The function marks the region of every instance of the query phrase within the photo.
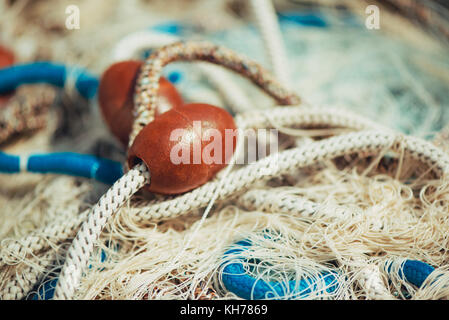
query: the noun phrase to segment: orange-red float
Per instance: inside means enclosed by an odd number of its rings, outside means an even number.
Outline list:
[[[1,46],[0,47],[0,68],[3,68],[11,65],[15,62],[15,58],[14,53],[5,47]],[[0,107],[3,105],[12,97],[13,93],[9,93],[1,95],[0,96]]]
[[[116,63],[110,66],[103,74],[100,80],[98,92],[100,108],[104,119],[110,130],[124,145],[128,144],[129,135],[131,131],[134,118],[133,115],[133,98],[135,86],[139,69],[143,62],[141,61],[130,60]],[[159,82],[159,92],[158,90],[159,101],[155,116],[157,116],[172,108],[177,108],[183,105],[183,101],[175,86],[171,84],[167,79],[161,78]]]
[[[147,189],[152,192],[164,194],[177,194],[189,191],[207,182],[221,169],[228,163],[235,149],[236,141],[236,128],[233,118],[226,110],[207,104],[188,104],[181,107],[167,111],[145,126],[137,136],[128,152],[128,164],[130,168],[142,160],[150,170],[151,181]]]

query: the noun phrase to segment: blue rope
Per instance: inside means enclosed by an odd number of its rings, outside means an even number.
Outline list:
[[[240,258],[237,262],[226,264],[223,269],[222,278],[225,288],[240,297],[249,300],[254,299],[258,300],[263,299],[283,299],[288,295],[289,299],[303,299],[308,297],[312,293],[318,290],[318,281],[311,279],[301,279],[300,281],[292,280],[285,282],[266,281],[262,279],[257,279],[247,273],[243,265],[244,259]],[[336,273],[326,272],[320,273],[320,282],[324,280],[327,292],[332,293],[336,291],[338,287]],[[234,255],[249,249],[252,243],[248,240],[238,241],[230,250],[225,252],[225,256]]]
[[[123,175],[122,165],[118,162],[94,156],[67,152],[61,153],[39,154],[31,155],[28,159],[25,170],[29,172],[42,173],[50,173],[63,174],[81,177],[91,178],[107,184],[112,184]],[[21,157],[0,152],[0,172],[5,173],[19,173],[21,170],[20,165]]]
[[[0,69],[0,94],[9,92],[24,84],[44,83],[56,86],[61,88],[65,86],[67,78],[72,75],[76,75],[75,86],[79,93],[84,97],[88,99],[92,98],[95,96],[99,82],[97,78],[81,68],[74,67],[70,67],[60,64],[49,62],[32,62],[34,63],[19,64]]]
[[[299,13],[295,12],[291,13],[279,13],[278,18],[281,23],[285,22],[292,23],[302,26],[311,27],[327,27],[328,24],[325,18],[321,14],[317,13]]]
[[[55,290],[58,280],[58,278],[53,278],[55,279],[47,280],[45,281],[42,286],[39,287],[37,294],[32,295],[30,300],[49,300],[53,298]]]
[[[435,269],[428,264],[421,261],[415,260],[407,260],[403,266],[403,271],[405,279],[409,282],[418,287],[421,287],[423,283],[427,278]]]
[[[300,282],[292,280],[287,283],[283,282],[265,281],[254,277],[248,274],[243,265],[245,258],[237,258],[237,262],[233,262],[224,266],[222,277],[224,285],[228,291],[232,292],[238,296],[245,299],[255,299],[257,300],[271,298],[276,298],[281,299],[287,296],[291,299],[302,299],[307,298],[310,294],[318,289],[317,281],[310,279],[301,279]],[[425,262],[414,260],[406,260],[401,268],[402,272],[399,272],[399,277],[420,288],[427,278],[435,269]],[[338,287],[336,273],[323,272],[320,276],[325,283],[327,292],[332,293],[336,291]],[[250,240],[243,240],[234,244],[229,250],[225,252],[224,256],[235,255],[248,249],[251,245]],[[391,264],[389,270],[391,270]]]
[[[434,270],[434,268],[426,263],[416,260],[407,260],[402,263],[399,274],[399,278],[408,282],[414,285],[419,288],[424,282],[427,278]],[[387,269],[388,272],[391,272],[392,264],[390,264]]]
[[[179,36],[186,30],[186,26],[175,21],[171,21],[163,23],[162,23],[152,26],[148,29],[153,30],[163,33],[166,33]]]
[[[10,155],[2,152],[0,152],[0,172],[7,173],[16,173],[20,172],[20,157],[14,155]]]

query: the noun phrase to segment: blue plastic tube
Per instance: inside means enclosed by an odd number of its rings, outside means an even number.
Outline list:
[[[266,281],[262,279],[257,279],[246,272],[243,265],[245,258],[237,258],[235,262],[223,265],[222,279],[226,289],[240,297],[248,300],[253,299],[257,300],[270,298],[283,299],[287,296],[291,299],[305,299],[319,289],[317,280],[312,279],[302,279],[299,281],[291,280],[287,282]],[[337,272],[322,272],[319,277],[324,281],[326,288],[325,290],[330,293],[334,292],[338,289]],[[229,250],[225,252],[224,256],[234,255],[250,248],[251,244],[250,240],[243,240],[238,242]]]
[[[34,63],[19,64],[0,69],[0,94],[9,92],[24,84],[30,84],[43,83],[53,85],[61,88],[65,86],[69,77],[73,77],[75,87],[82,96],[88,99],[93,98],[97,91],[99,80],[84,69],[77,67],[70,67],[63,64],[59,64],[50,62],[32,62]]]
[[[265,281],[261,279],[257,279],[246,272],[243,264],[245,259],[237,256],[235,260],[228,264],[224,264],[222,276],[223,283],[226,289],[240,297],[246,299],[257,299],[276,298],[281,299],[287,295],[294,299],[302,299],[307,298],[310,294],[318,289],[317,282],[312,279],[303,279],[299,282],[291,280],[285,283],[270,281]],[[402,271],[398,274],[401,278],[417,287],[421,287],[425,281],[435,269],[426,263],[416,260],[404,260]],[[323,272],[320,276],[327,286],[326,291],[331,293],[338,289],[337,273]],[[225,252],[224,256],[235,255],[249,249],[252,244],[249,240],[243,240],[234,244],[229,250]],[[388,270],[391,270],[391,265]]]
[[[107,184],[112,184],[123,175],[122,165],[118,162],[90,155],[80,154],[68,152],[44,154],[36,154],[25,158],[0,152],[0,172],[7,173],[18,173],[22,171],[41,173],[47,173],[62,174],[81,177],[91,178]],[[21,167],[21,161],[27,161]]]

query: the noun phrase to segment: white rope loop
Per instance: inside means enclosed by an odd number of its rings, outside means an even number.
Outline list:
[[[117,43],[112,53],[112,62],[116,62],[125,60],[138,58],[144,50],[153,49],[172,44],[182,39],[173,35],[147,30],[133,33],[125,37]],[[209,80],[221,94],[231,110],[235,112],[242,112],[252,108],[250,100],[243,90],[236,84],[232,80],[227,71],[222,69],[221,67],[202,62],[198,62],[197,64],[201,73],[206,76]]]
[[[242,55],[240,55],[230,49],[203,41],[198,41],[182,42],[183,41],[165,46],[154,52],[145,62],[141,68],[136,84],[134,99],[134,110],[135,118],[129,140],[129,147],[131,146],[135,138],[145,125],[154,119],[155,111],[158,103],[157,94],[159,87],[159,80],[164,66],[176,61],[205,61],[222,66],[228,69],[236,72],[249,79],[280,104],[285,105],[290,105],[299,104],[301,100],[295,93],[287,89],[278,82],[269,72],[253,61]]]
[[[295,106],[280,106],[271,108],[267,110],[254,110],[243,113],[236,116],[236,121],[242,123],[247,128],[276,128],[296,126],[308,127],[311,126],[317,126],[334,127],[348,129],[353,131],[364,130],[373,130],[390,132],[394,131],[371,120],[356,114],[346,109],[331,107],[317,107],[305,108],[301,105]]]

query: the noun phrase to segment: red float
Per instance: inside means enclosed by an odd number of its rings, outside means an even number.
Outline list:
[[[229,162],[235,149],[236,141],[236,128],[233,118],[226,110],[207,104],[188,104],[176,109],[169,110],[145,126],[137,136],[128,153],[128,165],[132,167],[142,160],[150,170],[151,182],[148,186],[148,191],[164,194],[177,194],[189,191],[207,182],[221,169]]]
[[[12,65],[15,61],[15,57],[13,52],[6,48],[2,46],[0,46],[0,68],[3,68]],[[9,93],[1,95],[0,96],[0,107],[2,106],[12,97],[13,93]]]
[[[140,67],[144,62],[131,60],[116,63],[110,66],[103,74],[101,78],[98,91],[100,108],[104,119],[112,133],[125,145],[127,145],[132,127],[133,119],[133,98],[136,80]],[[177,108],[183,105],[183,101],[175,86],[171,84],[168,80],[162,77],[159,81],[159,89],[158,93],[159,99],[158,109],[156,111],[156,116],[161,114],[172,108]]]

